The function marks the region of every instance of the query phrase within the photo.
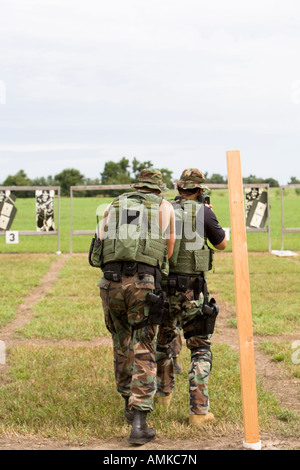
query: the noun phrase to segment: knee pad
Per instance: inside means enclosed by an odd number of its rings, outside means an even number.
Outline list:
[[[208,362],[210,365],[211,370],[212,368],[212,363],[213,357],[212,353],[210,349],[210,345],[202,345],[201,347],[197,348],[191,350],[191,356],[192,362],[201,362],[199,361]]]

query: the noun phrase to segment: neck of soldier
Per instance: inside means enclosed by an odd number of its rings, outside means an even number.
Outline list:
[[[203,191],[200,188],[196,193],[192,194],[184,194],[181,196],[185,199],[193,200],[197,201],[200,194],[202,194]]]

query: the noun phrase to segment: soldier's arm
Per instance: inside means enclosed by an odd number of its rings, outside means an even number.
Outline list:
[[[225,250],[225,249],[227,245],[227,244],[226,235],[220,244],[214,245],[215,248],[219,250]]]
[[[216,249],[220,250],[224,250],[227,245],[226,235],[224,230],[219,224],[217,219],[212,209],[206,206],[204,209],[205,231],[208,238],[211,243]]]
[[[168,251],[168,259],[172,256],[174,248],[175,240],[175,216],[174,212],[173,207],[167,200],[163,200],[160,207],[159,218],[159,224],[162,231],[166,238],[166,242]]]

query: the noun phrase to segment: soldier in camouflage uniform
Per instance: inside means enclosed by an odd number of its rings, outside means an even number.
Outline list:
[[[169,406],[174,386],[174,367],[172,359],[171,345],[178,332],[178,320],[182,326],[187,347],[191,350],[191,360],[189,372],[189,394],[190,398],[189,417],[190,424],[200,427],[208,421],[214,420],[213,414],[209,412],[208,379],[212,365],[211,338],[218,309],[214,299],[210,299],[207,289],[205,272],[211,269],[212,259],[212,253],[207,244],[207,238],[215,248],[222,250],[226,248],[226,241],[225,232],[220,226],[209,204],[204,204],[203,194],[205,177],[198,169],[186,169],[177,184],[180,195],[173,203],[175,208],[176,226],[176,240],[173,255],[169,261],[169,275],[162,283],[168,294],[169,312],[165,318],[160,329],[156,354],[158,371],[157,402],[165,406]],[[194,239],[185,235],[185,230],[190,223]],[[177,227],[181,224],[181,232],[178,234]]]
[[[164,188],[161,172],[153,169],[142,170],[135,186],[136,191],[116,198],[104,214],[99,236],[103,242],[103,277],[99,284],[106,325],[113,338],[115,376],[117,389],[126,401],[124,413],[128,423],[132,425],[129,442],[138,445],[148,442],[155,437],[155,430],[146,425],[146,413],[153,411],[153,400],[156,390],[156,377],[155,346],[159,324],[163,313],[164,301],[160,285],[161,273],[168,258],[173,253],[174,239],[174,212],[171,204],[161,197],[161,193]],[[155,300],[159,299],[154,314],[149,297],[151,293]],[[142,236],[144,216],[146,216],[146,232],[144,240]],[[117,217],[114,222],[113,210],[117,211]],[[128,236],[124,238],[124,229],[128,230]]]

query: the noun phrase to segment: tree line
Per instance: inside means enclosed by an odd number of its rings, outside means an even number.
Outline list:
[[[106,185],[121,184],[131,184],[135,182],[139,173],[142,169],[149,168],[154,166],[150,160],[141,162],[134,158],[131,163],[127,158],[123,157],[120,161],[116,162],[112,161],[107,161],[104,166],[103,172],[97,177],[93,179],[85,177],[78,169],[70,168],[64,170],[54,176],[41,177],[30,179],[22,169],[13,175],[9,175],[2,184],[4,186],[61,186],[61,196],[69,196],[70,192],[70,186]],[[243,184],[268,184],[272,187],[280,187],[279,182],[272,178],[263,179],[251,174],[243,179]],[[210,176],[205,172],[206,184],[227,184],[227,178],[220,174],[214,173]],[[163,176],[163,180],[169,189],[173,188],[173,171],[166,168],[159,168]],[[97,194],[102,194],[108,196],[115,196],[121,192],[114,190],[110,191],[104,191],[93,191],[80,192],[79,196],[93,196]],[[18,193],[19,197],[32,197],[33,195],[28,191]],[[293,176],[287,184],[300,184],[300,180]]]

